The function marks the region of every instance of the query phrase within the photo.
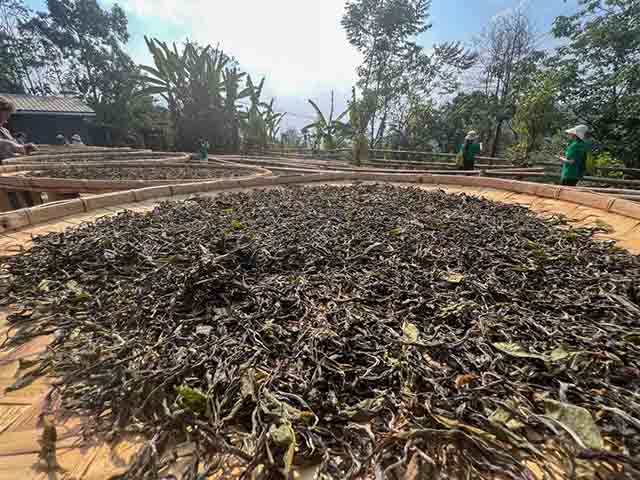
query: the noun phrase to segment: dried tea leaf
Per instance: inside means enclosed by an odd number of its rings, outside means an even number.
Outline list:
[[[531,353],[526,350],[521,346],[514,343],[498,342],[492,344],[496,349],[506,354],[514,357],[523,358],[533,358],[543,360],[545,361],[549,358],[540,354],[535,353]]]
[[[602,449],[604,445],[600,431],[595,422],[590,412],[585,408],[549,399],[545,399],[545,406],[546,416],[554,419],[566,426],[570,430],[576,434],[586,447],[593,449]]]
[[[395,228],[388,231],[389,235],[396,236],[400,236],[403,232],[402,228],[398,227]]]
[[[38,285],[38,290],[42,292],[47,293],[50,291],[51,287],[51,281],[47,279],[43,279]]]
[[[360,420],[365,420],[371,418],[380,412],[385,407],[385,401],[383,397],[377,397],[379,398],[367,399],[362,401],[350,407],[348,407],[340,411],[341,414],[353,420],[359,421]]]
[[[255,401],[257,397],[256,398],[257,388],[257,384],[256,371],[253,369],[249,369],[241,376],[241,384],[240,388],[241,394],[244,399],[249,398]]]
[[[464,375],[460,375],[456,378],[455,383],[456,387],[459,389],[469,384],[479,377],[473,374],[466,374]]]
[[[636,345],[640,345],[640,331],[633,331],[624,335],[622,338],[623,341],[631,343]]]
[[[459,429],[464,431],[469,434],[487,438],[488,439],[495,439],[495,436],[481,429],[463,423],[453,419],[447,418],[442,416],[434,415],[433,418],[441,424],[449,429]]]
[[[442,278],[446,281],[452,284],[460,284],[464,281],[465,277],[464,275],[456,273],[446,273],[442,275]]]
[[[420,459],[419,454],[415,453],[412,457],[408,465],[404,476],[404,480],[418,480],[419,476],[419,463]]]
[[[198,335],[202,335],[209,336],[211,332],[213,329],[213,327],[208,325],[200,325],[196,326],[196,334]]]
[[[409,342],[414,343],[418,341],[419,336],[419,332],[417,328],[414,324],[408,322],[404,322],[403,329],[404,339]]]

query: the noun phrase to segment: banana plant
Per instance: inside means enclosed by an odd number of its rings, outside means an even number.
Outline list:
[[[154,61],[154,66],[139,65],[140,70],[148,75],[139,75],[138,80],[145,86],[138,92],[138,96],[159,95],[166,101],[175,126],[181,115],[187,90],[188,78],[186,63],[189,52],[186,47],[181,54],[176,47],[174,42],[172,49],[166,43],[156,39],[151,39],[145,36],[145,41]]]
[[[240,137],[239,133],[241,126],[241,113],[238,109],[237,102],[250,96],[251,90],[248,86],[240,90],[241,81],[246,77],[246,73],[240,71],[235,67],[225,68],[223,75],[225,95],[224,101],[226,117],[230,123],[229,127],[230,133],[230,143],[233,151],[237,151],[240,146]]]
[[[274,112],[274,99],[269,103],[262,102],[261,98],[265,81],[265,77],[257,84],[254,83],[250,75],[248,75],[246,83],[249,94],[250,104],[244,115],[243,122],[243,137],[247,148],[254,148],[265,149],[269,142],[275,140],[279,131],[281,122],[285,114]]]
[[[278,113],[274,111],[274,107],[275,99],[272,99],[269,104],[262,104],[267,108],[263,113],[267,130],[267,136],[271,142],[276,142],[279,131],[280,131],[281,123],[286,114],[287,113]]]
[[[192,42],[187,42],[181,52],[175,43],[171,46],[159,40],[144,37],[153,58],[154,66],[140,66],[142,74],[139,79],[145,87],[140,91],[140,95],[160,95],[166,102],[171,114],[172,122],[178,146],[189,148],[202,136],[218,147],[237,151],[240,143],[241,114],[238,110],[237,102],[255,92],[253,86],[239,87],[246,74],[239,71],[231,58],[220,49],[209,46],[201,47]]]
[[[334,93],[332,90],[331,95],[331,107],[328,119],[315,102],[310,99],[308,101],[315,111],[316,115],[316,121],[306,126],[302,130],[306,132],[312,131],[316,147],[319,146],[324,150],[332,150],[342,145],[347,137],[348,125],[341,120],[350,113],[348,109],[339,115],[334,120]]]

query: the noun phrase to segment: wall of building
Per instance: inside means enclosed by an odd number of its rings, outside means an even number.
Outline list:
[[[57,115],[41,115],[25,114],[15,113],[10,119],[8,124],[9,128],[15,135],[19,132],[23,132],[27,134],[29,142],[40,144],[57,144],[56,135],[63,134],[69,141],[72,135],[79,133],[86,144],[92,144],[89,132],[89,121],[86,117]]]

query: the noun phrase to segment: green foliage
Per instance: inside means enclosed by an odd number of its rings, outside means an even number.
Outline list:
[[[448,92],[455,90],[457,83],[457,72],[470,67],[475,61],[475,55],[464,50],[459,43],[449,43],[435,46],[432,53],[428,54],[416,42],[417,36],[427,31],[431,26],[427,21],[431,0],[351,0],[347,4],[342,23],[349,41],[363,56],[363,63],[358,69],[359,80],[358,85],[366,98],[371,98],[372,108],[368,123],[369,141],[371,147],[379,145],[385,137],[386,131],[398,108],[407,103],[410,97],[429,97],[433,90],[439,89]]]
[[[276,113],[273,108],[275,100],[273,98],[268,104],[261,101],[262,92],[264,87],[265,79],[263,77],[259,84],[254,84],[250,76],[247,76],[247,90],[250,101],[250,105],[247,110],[243,115],[242,127],[245,150],[264,150],[270,142],[275,142],[279,131],[281,122],[285,115],[284,113]]]
[[[181,52],[174,42],[171,47],[161,40],[145,38],[155,66],[140,66],[145,75],[140,78],[146,86],[141,94],[161,96],[168,105],[173,128],[176,133],[176,147],[181,150],[191,150],[202,139],[206,139],[216,151],[238,152],[242,140],[246,149],[264,149],[270,140],[275,140],[284,114],[275,112],[273,99],[270,104],[262,103],[261,98],[265,79],[255,85],[250,77],[239,71],[235,61],[220,49],[209,46],[201,47],[188,40]],[[248,97],[251,103],[245,112],[238,107],[238,101]],[[243,89],[240,84],[247,81]]]
[[[59,83],[57,79],[59,71],[59,56],[53,47],[40,36],[23,27],[33,16],[33,12],[27,8],[22,0],[0,0],[0,91],[16,93],[45,94],[50,94]]]
[[[488,141],[492,135],[495,123],[490,120],[494,114],[495,105],[490,98],[480,91],[474,91],[470,93],[460,93],[450,100],[442,104],[436,104],[433,100],[421,101],[415,98],[410,102],[403,114],[393,126],[394,133],[392,137],[395,148],[401,147],[413,150],[428,151],[433,150],[433,141],[437,142],[444,151],[455,153],[468,131],[473,130],[477,131],[483,143]]]
[[[349,109],[343,112],[334,119],[334,93],[332,90],[331,95],[331,110],[327,119],[319,107],[313,100],[309,99],[308,102],[313,108],[316,114],[316,121],[304,127],[302,132],[310,132],[313,139],[314,149],[319,147],[323,150],[328,151],[333,150],[341,146],[347,138],[348,126],[341,120],[349,114]]]
[[[14,32],[16,40],[14,52],[22,67],[21,89],[30,93],[41,94],[54,93],[58,90],[75,92],[96,111],[95,125],[104,129],[108,143],[123,144],[131,137],[137,137],[141,143],[144,130],[149,130],[153,108],[152,99],[148,97],[135,100],[139,86],[136,79],[137,69],[131,59],[122,49],[128,40],[128,22],[123,10],[115,4],[110,10],[102,9],[96,0],[47,0],[47,11],[34,16],[26,9],[16,9],[21,2],[2,0],[3,6],[13,4],[14,11],[19,13],[18,21],[19,27]]]
[[[597,171],[597,167],[611,168],[618,167],[616,168],[625,167],[625,165],[623,161],[617,158],[613,157],[611,153],[607,152],[601,152],[593,156],[593,164],[596,169],[597,176],[601,176],[613,178],[621,178],[625,175],[621,171],[613,172],[607,172]]]
[[[38,35],[55,48],[67,67],[62,77],[63,87],[78,92],[93,108],[100,108],[102,103],[108,103],[111,98],[118,95],[122,84],[127,82],[136,69],[129,56],[123,51],[123,46],[128,40],[128,23],[124,11],[116,4],[109,10],[103,10],[96,0],[47,0],[48,12],[41,13],[25,24],[25,30]]]
[[[352,90],[352,98],[349,104],[348,113],[349,111],[349,124],[348,128],[351,135],[352,151],[352,159],[356,165],[361,165],[362,160],[367,160],[369,156],[369,146],[366,134],[366,129],[370,119],[373,109],[370,101],[371,97],[358,100],[355,87]]]
[[[561,116],[556,106],[557,100],[557,81],[549,74],[540,74],[531,80],[516,100],[517,104],[516,111],[513,121],[513,129],[518,135],[519,141],[512,147],[511,152],[514,158],[519,161],[525,161],[529,156],[531,152],[538,149],[544,134],[560,125]]]
[[[555,20],[553,34],[567,42],[549,62],[549,66],[560,75],[560,95],[567,108],[591,128],[594,136],[605,150],[610,151],[613,156],[620,158],[630,167],[640,167],[640,80],[640,3],[636,0],[580,0],[581,10],[576,15],[559,17]]]
[[[491,113],[490,120],[493,125],[493,133],[487,142],[491,156],[497,156],[505,136],[503,130],[505,123],[512,119],[515,112],[516,99],[521,91],[526,88],[530,78],[538,69],[538,64],[544,54],[536,50],[535,32],[527,15],[521,9],[517,8],[508,14],[497,16],[476,40],[476,45],[480,52],[480,63],[482,67],[482,78],[483,92],[491,104]]]

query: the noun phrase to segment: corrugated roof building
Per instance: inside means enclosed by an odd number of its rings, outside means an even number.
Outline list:
[[[75,134],[79,134],[85,143],[90,144],[89,131],[89,125],[96,116],[96,112],[78,98],[59,96],[40,96],[0,93],[0,96],[10,99],[16,104],[17,111],[10,119],[8,125],[14,135],[21,132],[25,133],[29,142],[44,144],[55,144],[57,135],[62,134],[68,139]]]

